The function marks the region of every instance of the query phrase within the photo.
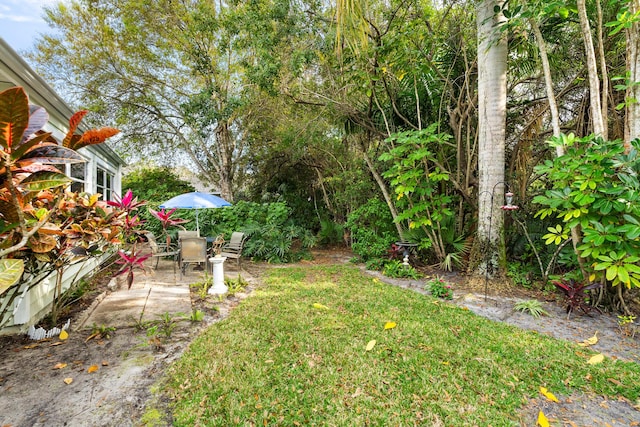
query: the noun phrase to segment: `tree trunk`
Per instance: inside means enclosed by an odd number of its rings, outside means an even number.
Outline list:
[[[377,170],[371,159],[363,147],[362,153],[369,170],[373,176],[380,189],[387,204],[389,208],[401,241],[404,240],[404,236],[402,226],[396,220],[398,214],[389,191],[383,178]]]
[[[559,117],[559,113],[554,93],[550,66],[547,53],[546,46],[544,39],[537,23],[532,19],[530,19],[530,24],[534,33],[539,48],[545,83],[552,123],[553,137],[559,137],[561,133]],[[580,232],[577,227],[571,228],[571,238],[573,247],[582,273],[586,280],[588,276],[585,269],[583,260],[578,249],[578,243],[581,239]],[[556,145],[556,155],[559,157],[565,154],[564,146],[560,145]]]
[[[477,273],[493,276],[495,272],[504,272],[504,263],[503,212],[500,208],[503,203],[503,196],[505,188],[504,176],[505,154],[507,51],[507,41],[504,33],[500,32],[498,27],[504,20],[502,13],[494,13],[494,6],[502,7],[504,2],[500,0],[496,1],[485,0],[478,4],[477,20],[478,42],[478,127],[479,148],[478,157],[479,188],[478,201],[479,202],[477,240],[476,245],[484,259],[479,259]]]
[[[220,174],[219,172],[218,187],[222,198],[230,202],[234,202],[233,189],[233,168],[232,155],[234,148],[231,132],[227,123],[222,123],[218,128],[216,132],[216,145],[215,149],[219,163]]]
[[[626,110],[625,143],[628,149],[630,149],[629,142],[640,137],[640,84],[628,84],[626,96],[627,103]],[[627,31],[627,66],[630,73],[629,79],[631,83],[640,82],[640,23],[636,20]],[[629,4],[629,10],[632,15],[640,11],[640,0],[631,0]]]
[[[593,134],[600,136],[604,136],[604,125],[600,97],[600,86],[597,67],[597,61],[594,47],[592,39],[591,31],[586,9],[585,0],[577,0],[577,7],[585,50],[585,55],[587,66],[589,84],[590,98],[590,108]]]
[[[602,95],[600,99],[601,101],[601,109],[603,128],[602,136],[606,141],[608,138],[608,106],[609,84],[607,67],[605,55],[605,50],[603,32],[603,15],[600,0],[596,0],[597,16],[597,23],[598,57],[600,64],[600,69],[602,86],[601,91]]]

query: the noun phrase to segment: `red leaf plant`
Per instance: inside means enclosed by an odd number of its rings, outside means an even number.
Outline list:
[[[164,208],[159,211],[150,208],[149,211],[152,215],[160,221],[162,225],[163,231],[166,237],[167,248],[170,247],[170,237],[167,231],[168,228],[172,226],[178,226],[189,221],[181,218],[172,218],[173,213],[176,211],[176,207],[166,212]]]
[[[116,275],[119,275],[127,273],[127,281],[128,289],[130,289],[132,285],[134,278],[134,269],[137,267],[144,270],[144,263],[152,254],[145,254],[139,255],[134,252],[128,254],[121,250],[117,252],[120,258],[116,263],[122,265],[122,267]]]

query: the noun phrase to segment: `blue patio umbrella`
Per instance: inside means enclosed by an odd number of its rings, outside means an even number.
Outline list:
[[[163,209],[171,209],[175,208],[180,209],[196,209],[196,221],[197,231],[199,232],[198,209],[218,208],[227,206],[231,206],[231,203],[218,196],[212,194],[197,192],[191,192],[176,196],[162,203],[159,207]]]

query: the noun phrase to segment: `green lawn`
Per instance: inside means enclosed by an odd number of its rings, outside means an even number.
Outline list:
[[[229,318],[214,325],[196,340],[171,370],[165,389],[174,400],[174,424],[179,426],[282,425],[352,426],[356,425],[405,426],[411,425],[484,426],[519,425],[516,411],[543,386],[559,396],[577,390],[610,396],[623,395],[635,403],[640,393],[640,365],[607,359],[599,365],[587,365],[590,353],[581,347],[484,319],[468,311],[426,296],[385,284],[363,275],[353,267],[273,268],[265,279],[265,285],[233,310]],[[386,322],[396,322],[396,328],[385,329]],[[376,345],[367,352],[367,343],[376,339]]]

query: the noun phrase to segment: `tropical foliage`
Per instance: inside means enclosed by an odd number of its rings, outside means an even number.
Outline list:
[[[639,243],[640,229],[640,206],[638,173],[640,169],[638,151],[640,140],[631,141],[631,150],[627,151],[621,141],[607,141],[595,137],[577,138],[573,135],[562,135],[560,140],[553,140],[556,144],[561,143],[568,147],[565,155],[536,167],[536,172],[549,177],[552,187],[534,198],[534,202],[544,206],[538,213],[541,218],[552,217],[560,222],[545,235],[547,244],[559,245],[569,238],[569,229],[580,226],[583,236],[581,244],[577,246],[578,256],[586,260],[587,276],[590,280],[620,288],[640,287],[640,247]]]
[[[322,240],[335,242],[341,225],[357,256],[366,261],[382,258],[392,243],[405,239],[419,243],[419,258],[447,269],[469,268],[476,273],[506,274],[506,261],[535,264],[542,279],[576,270],[588,281],[590,273],[609,282],[602,292],[615,293],[638,280],[633,252],[627,255],[598,242],[606,236],[634,240],[634,223],[596,226],[577,200],[561,219],[534,214],[540,209],[530,202],[547,190],[562,191],[549,173],[535,167],[549,163],[565,172],[566,155],[577,155],[564,140],[550,147],[544,141],[574,132],[584,150],[592,143],[582,139],[592,134],[604,142],[619,139],[627,151],[638,134],[638,54],[638,2],[552,2],[488,1],[439,4],[419,1],[291,2],[283,0],[231,1],[214,6],[204,0],[144,2],[129,0],[76,0],[49,8],[46,19],[58,32],[42,38],[31,56],[47,79],[69,88],[106,123],[116,123],[126,134],[118,148],[133,159],[154,155],[167,164],[186,161],[206,181],[216,185],[227,199],[286,204],[293,224],[318,234]],[[379,200],[379,220],[369,228],[355,219]],[[504,218],[502,195],[508,190],[514,193],[521,210]],[[281,241],[266,252],[286,250]],[[584,218],[590,225],[581,231]]]
[[[119,242],[121,228],[125,225],[122,220],[121,211],[111,208],[96,195],[72,193],[66,190],[70,180],[59,167],[85,161],[75,150],[90,145],[101,143],[119,131],[112,128],[90,130],[76,135],[77,128],[87,111],[78,112],[70,119],[68,132],[60,144],[50,134],[42,130],[49,117],[44,108],[28,104],[28,96],[22,88],[16,87],[0,92],[0,295],[6,295],[0,307],[0,320],[7,320],[5,316],[17,294],[15,288],[22,285],[31,288],[53,271],[58,271],[54,300],[60,297],[62,273],[66,267],[80,260],[108,251],[113,243]],[[53,307],[55,317],[56,303]],[[21,279],[27,283],[21,284]]]

